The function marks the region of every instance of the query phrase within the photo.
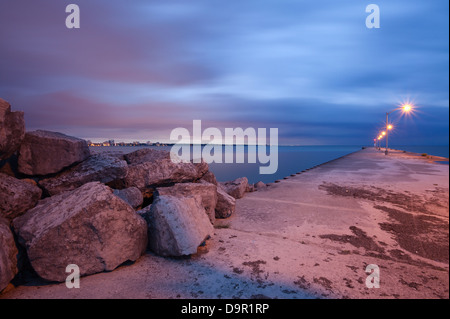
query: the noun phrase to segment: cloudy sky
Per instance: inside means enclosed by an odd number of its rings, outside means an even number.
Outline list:
[[[0,96],[12,104],[13,109],[25,111],[27,130],[43,129],[57,131],[96,141],[113,138],[117,140],[168,141],[171,130],[177,127],[192,128],[192,120],[201,119],[205,127],[279,128],[281,144],[337,144],[341,145],[368,144],[385,121],[384,113],[411,99],[417,106],[415,117],[392,116],[395,124],[395,144],[419,145],[423,144],[448,145],[449,137],[449,21],[447,0],[338,0],[303,1],[299,0],[136,0],[130,1],[52,0],[0,0]],[[81,29],[67,29],[65,7],[71,3],[79,4],[81,12]],[[365,7],[371,3],[377,3],[381,10],[381,29],[367,29]]]

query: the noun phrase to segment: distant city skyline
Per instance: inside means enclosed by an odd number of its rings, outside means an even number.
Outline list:
[[[126,142],[150,140],[168,144],[171,131],[178,127],[192,127],[192,120],[201,119],[205,127],[230,128],[279,128],[279,145],[368,145],[384,125],[385,114],[403,101],[410,100],[417,105],[416,117],[400,119],[398,114],[392,116],[395,126],[390,141],[393,145],[449,145],[449,5],[448,1],[402,0],[395,1],[377,0],[381,15],[381,29],[368,29],[365,24],[367,3],[359,0],[281,1],[247,1],[175,0],[170,2],[137,0],[127,3],[116,0],[101,2],[77,0],[81,13],[81,29],[67,29],[65,23],[67,3],[59,1],[15,0],[0,4],[0,34],[2,41],[0,56],[0,97],[10,102],[13,110],[24,110],[28,130],[41,129],[60,132],[96,142],[112,139]]]

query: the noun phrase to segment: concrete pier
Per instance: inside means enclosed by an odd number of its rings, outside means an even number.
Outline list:
[[[81,278],[81,289],[69,289],[63,284],[47,284],[34,280],[26,285],[8,289],[0,298],[243,298],[449,298],[449,165],[436,163],[443,158],[433,158],[392,150],[388,156],[374,149],[365,149],[273,184],[266,189],[248,194],[237,202],[236,214],[229,219],[217,222],[214,237],[190,259],[165,259],[148,253],[132,265],[125,265],[112,272]],[[369,264],[379,268],[379,288],[368,288],[365,281],[370,274],[365,270]]]

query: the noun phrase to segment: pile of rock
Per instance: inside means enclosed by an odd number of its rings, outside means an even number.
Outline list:
[[[232,182],[218,183],[206,163],[174,163],[167,151],[144,149],[126,155],[102,154],[91,155],[87,143],[83,140],[58,133],[45,131],[26,132],[22,112],[11,112],[11,106],[0,98],[0,248],[0,291],[4,289],[19,271],[18,262],[19,251],[26,251],[26,257],[37,274],[45,280],[61,282],[67,278],[66,267],[75,263],[80,269],[81,275],[88,275],[104,271],[111,271],[126,261],[136,261],[148,248],[160,256],[182,256],[196,253],[198,247],[213,235],[215,218],[228,218],[234,213],[236,200],[252,189],[245,177]]]

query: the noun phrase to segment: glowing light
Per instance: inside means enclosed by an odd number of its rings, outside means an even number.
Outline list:
[[[384,137],[386,134],[386,132],[384,131],[381,133]]]
[[[398,103],[396,111],[397,110],[401,111],[402,115],[414,115],[418,108],[413,100],[409,99],[405,99]]]
[[[387,126],[388,130],[392,130],[393,129],[393,125],[389,125]],[[384,131],[384,133],[385,133],[385,132]]]
[[[406,104],[402,106],[404,112],[410,112],[412,109],[413,108],[411,104]]]

